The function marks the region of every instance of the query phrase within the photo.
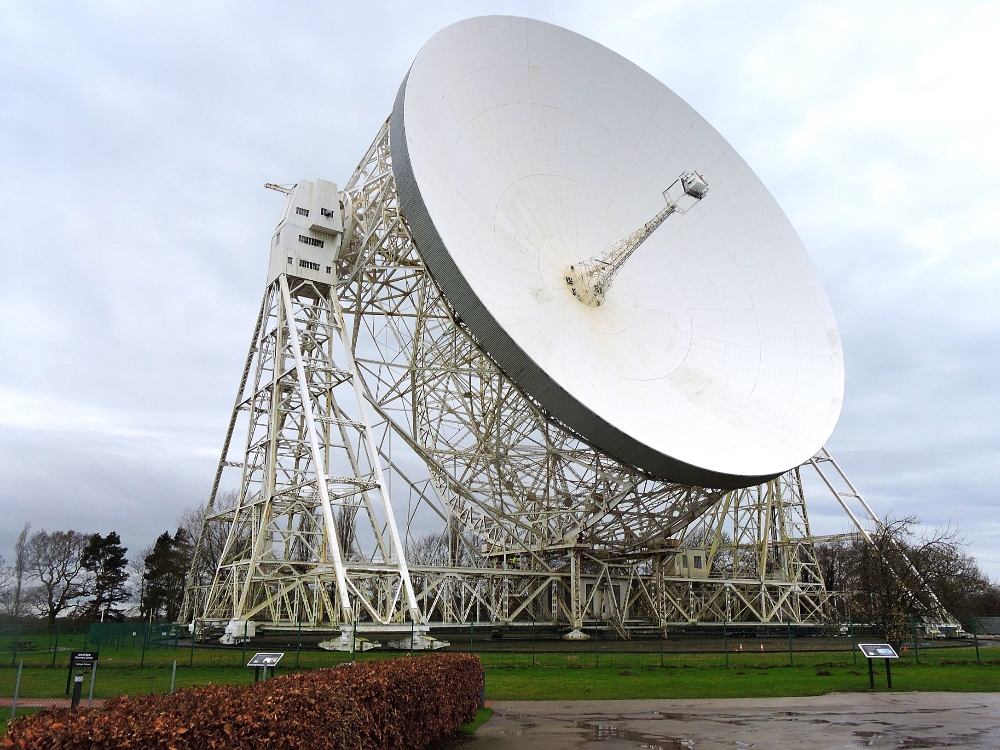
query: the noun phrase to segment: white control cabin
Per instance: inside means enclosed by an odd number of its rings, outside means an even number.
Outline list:
[[[313,182],[301,179],[286,198],[282,216],[272,237],[267,283],[271,283],[281,273],[330,284],[335,283],[334,261],[343,239],[344,229],[342,198],[335,183],[318,179]]]

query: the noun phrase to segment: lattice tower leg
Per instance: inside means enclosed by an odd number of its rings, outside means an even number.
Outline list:
[[[219,477],[227,466],[242,470],[235,505],[217,508],[218,479],[201,534],[214,523],[229,527],[214,578],[206,586],[188,586],[193,616],[206,621],[265,620],[274,623],[304,622],[313,626],[366,621],[382,624],[420,618],[413,590],[352,350],[348,348],[337,297],[330,287],[281,274],[267,290],[229,435],[244,414],[246,435],[241,462],[229,460],[230,438],[220,462]]]

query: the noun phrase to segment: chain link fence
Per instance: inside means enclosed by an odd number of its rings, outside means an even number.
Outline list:
[[[387,658],[413,653],[412,644],[441,646],[448,651],[479,654],[487,668],[640,669],[650,667],[758,668],[780,666],[840,666],[865,663],[856,646],[860,642],[885,640],[877,629],[861,620],[821,628],[791,624],[703,624],[631,630],[627,639],[605,623],[592,623],[583,629],[587,640],[565,640],[565,629],[538,622],[502,626],[486,623],[433,628],[433,639],[379,635],[363,627],[346,632],[338,650],[329,650],[337,640],[328,632],[314,632],[306,626],[274,632],[259,624],[254,637],[226,646],[219,642],[220,630],[196,629],[193,635],[185,624],[124,622],[83,624],[8,623],[0,626],[0,705],[10,711],[15,700],[20,711],[51,705],[70,705],[78,676],[83,705],[123,694],[159,693],[211,683],[249,684],[263,675],[246,665],[255,652],[284,652],[275,673],[327,667],[348,661]],[[902,659],[916,664],[971,663],[1000,664],[1000,616],[969,616],[960,617],[961,630],[929,627],[912,617],[910,638],[897,643]],[[96,662],[75,663],[80,654],[95,654]]]

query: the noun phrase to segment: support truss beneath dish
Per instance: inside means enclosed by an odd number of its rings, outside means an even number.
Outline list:
[[[397,627],[407,619],[422,624],[550,622],[578,633],[588,623],[605,623],[627,638],[634,628],[702,621],[820,623],[829,603],[810,532],[799,468],[759,487],[728,492],[661,482],[596,450],[550,415],[501,372],[458,320],[421,261],[400,211],[390,163],[387,122],[344,189],[353,232],[335,260],[336,285],[326,285],[282,275],[265,294],[188,583],[183,616],[211,624],[257,622],[275,628]],[[247,438],[239,449],[231,444],[239,426]],[[220,487],[233,487],[230,503],[220,503]],[[210,553],[213,537],[222,549]]]

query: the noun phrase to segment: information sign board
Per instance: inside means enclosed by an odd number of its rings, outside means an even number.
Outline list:
[[[885,667],[888,688],[892,688],[891,667],[891,660],[899,658],[897,653],[891,645],[887,643],[861,644],[859,642],[858,647],[867,658],[869,675],[870,686],[873,690],[875,686],[875,681],[873,663],[873,659],[882,659]]]
[[[83,652],[71,652],[71,664],[75,667],[92,667],[92,665],[98,661],[98,657],[99,655],[97,651],[87,651]]]
[[[894,659],[899,658],[898,655],[890,644],[886,643],[866,644],[859,643],[858,646],[864,656],[870,659]]]
[[[74,670],[80,668],[93,669],[97,663],[99,654],[98,651],[85,651],[81,652],[71,652],[70,660],[68,670],[66,689],[66,694],[69,694],[71,680]]]
[[[256,653],[247,664],[248,667],[274,667],[281,659],[284,655],[284,653]]]

